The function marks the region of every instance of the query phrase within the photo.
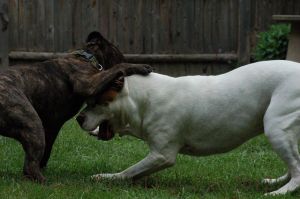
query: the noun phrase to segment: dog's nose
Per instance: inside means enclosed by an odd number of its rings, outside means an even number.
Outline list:
[[[82,124],[83,124],[85,119],[83,115],[79,114],[81,115],[78,115],[76,119],[79,125],[82,126]]]

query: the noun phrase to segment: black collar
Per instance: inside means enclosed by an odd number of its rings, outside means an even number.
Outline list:
[[[77,50],[71,53],[75,55],[75,56],[82,57],[88,61],[96,68],[101,71],[104,69],[102,65],[101,65],[93,54],[86,52],[88,51],[82,50]]]

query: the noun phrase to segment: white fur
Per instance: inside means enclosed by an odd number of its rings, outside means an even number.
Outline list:
[[[175,164],[176,157],[178,153],[200,156],[226,152],[232,150],[246,141],[264,132],[276,152],[288,166],[288,173],[277,179],[265,179],[264,183],[274,183],[289,179],[288,183],[276,191],[269,193],[273,195],[286,193],[297,189],[300,185],[300,158],[298,150],[298,142],[300,134],[300,64],[288,61],[267,61],[246,65],[228,73],[216,76],[188,76],[175,78],[159,74],[152,73],[148,76],[131,76],[125,78],[125,86],[116,99],[107,106],[98,106],[93,109],[88,108],[82,112],[86,119],[82,126],[85,130],[94,130],[103,119],[110,119],[116,131],[122,130],[126,125],[130,125],[130,131],[122,132],[144,140],[149,144],[150,154],[138,163],[119,173],[113,174],[99,174],[92,177],[97,178],[115,178],[122,179],[142,177]]]

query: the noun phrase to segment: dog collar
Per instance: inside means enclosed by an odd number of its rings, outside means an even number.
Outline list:
[[[75,55],[75,56],[82,57],[87,60],[96,68],[101,71],[103,70],[103,66],[101,65],[93,54],[86,52],[88,51],[82,50],[77,50],[71,53]]]

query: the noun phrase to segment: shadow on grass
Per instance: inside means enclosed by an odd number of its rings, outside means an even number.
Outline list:
[[[149,176],[138,180],[125,182],[123,181],[103,181],[104,184],[108,184],[111,186],[125,186],[135,187],[139,189],[160,189],[167,190],[174,194],[180,192],[181,190],[203,196],[207,194],[221,194],[233,192],[239,192],[247,194],[257,193],[258,195],[262,195],[269,192],[276,190],[286,183],[281,183],[274,185],[268,185],[264,184],[259,180],[253,180],[239,177],[234,179],[234,181],[230,181],[230,184],[221,180],[217,179],[200,179],[197,184],[188,177],[171,178],[159,177],[149,177]],[[299,196],[300,190],[286,195]]]
[[[184,189],[188,192],[193,192],[197,194],[200,194],[204,192],[223,192],[223,190],[227,188],[225,183],[221,181],[204,179],[199,179],[199,182],[195,182],[195,180],[191,180],[190,177],[183,177],[185,176],[177,177],[161,176],[158,174],[154,176],[149,177],[145,177],[137,180],[127,180],[123,181],[119,180],[107,180],[95,181],[91,180],[90,176],[96,173],[88,170],[83,170],[79,171],[75,170],[61,169],[57,170],[53,169],[46,169],[42,172],[47,179],[46,186],[50,186],[53,184],[87,183],[89,184],[100,185],[111,187],[121,188],[128,187],[140,189],[160,189],[169,190],[175,193],[180,188]],[[6,181],[23,182],[30,182],[28,179],[24,178],[21,171],[15,172],[11,171],[5,172],[1,171],[0,174],[1,179]],[[233,186],[239,187],[245,191],[254,191],[261,190],[263,186],[262,185],[258,185],[257,181],[238,181]]]
[[[112,163],[100,162],[88,164],[84,162],[76,164],[58,164],[57,162],[49,163],[49,167],[43,170],[42,172],[47,179],[45,186],[51,189],[57,187],[66,187],[70,186],[81,187],[91,187],[92,190],[102,190],[106,191],[126,189],[132,191],[137,190],[141,190],[145,191],[150,190],[156,191],[156,190],[168,192],[172,195],[180,196],[182,192],[194,194],[199,196],[214,195],[232,196],[232,194],[236,195],[237,192],[248,195],[255,194],[263,196],[264,193],[270,192],[276,190],[285,183],[282,183],[272,186],[261,183],[261,179],[253,178],[247,175],[239,176],[235,175],[227,178],[217,177],[213,177],[197,174],[198,175],[181,174],[182,170],[171,170],[162,172],[134,181],[118,181],[102,180],[99,182],[91,181],[90,176],[97,173],[103,173],[111,171],[114,165]],[[8,184],[12,185],[16,182],[22,184],[28,182],[22,175],[22,169],[14,168],[10,170],[0,170],[0,177],[4,184]],[[296,191],[290,195],[293,196],[299,196],[300,191]],[[115,171],[118,168],[114,168]]]
[[[100,182],[92,181],[89,176],[96,173],[89,170],[76,170],[60,169],[56,170],[52,168],[43,172],[47,179],[45,186],[50,188],[65,187],[69,185],[83,187],[90,187],[94,189],[107,191],[127,189],[132,191],[135,190],[155,190],[165,191],[173,195],[179,196],[183,192],[202,196],[213,195],[229,195],[236,194],[237,192],[249,195],[256,193],[261,196],[265,193],[273,191],[284,185],[284,183],[270,186],[270,185],[263,184],[258,180],[248,179],[247,176],[239,176],[232,179],[209,178],[200,176],[201,177],[193,176],[193,180],[190,176],[183,176],[179,175],[169,176],[165,174],[156,174],[150,177],[145,177],[141,179],[132,181],[131,180],[123,181],[119,181],[101,180]],[[0,176],[4,183],[14,184],[15,183],[25,183],[30,182],[23,177],[21,172],[15,172],[11,171],[5,172],[1,171]],[[294,197],[299,196],[300,190],[287,195]]]

